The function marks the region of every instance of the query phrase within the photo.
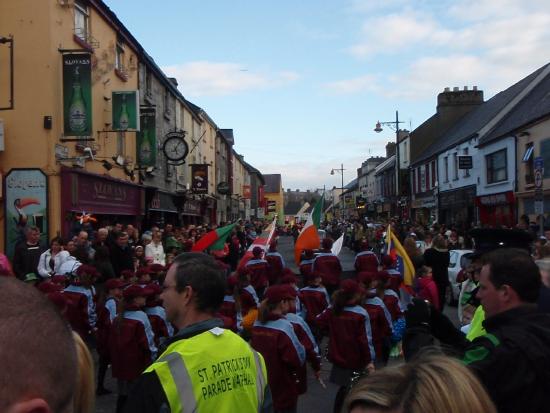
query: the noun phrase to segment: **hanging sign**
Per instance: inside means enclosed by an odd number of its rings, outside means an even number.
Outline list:
[[[119,131],[136,131],[140,129],[140,123],[138,118],[139,112],[139,95],[137,89],[133,91],[113,91],[111,100],[112,104],[112,130]]]
[[[91,59],[90,54],[65,54],[63,57],[63,100],[64,122],[64,136],[92,136],[92,104],[91,81]]]

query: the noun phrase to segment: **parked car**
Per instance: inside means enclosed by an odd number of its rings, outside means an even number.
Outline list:
[[[461,270],[465,269],[470,262],[469,254],[473,252],[472,250],[451,250],[448,271],[448,277],[450,285],[449,291],[447,295],[447,302],[451,305],[457,305],[458,299],[460,292],[460,283],[464,280],[457,280],[458,275]]]

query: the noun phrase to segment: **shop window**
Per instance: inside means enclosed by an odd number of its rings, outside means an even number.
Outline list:
[[[543,159],[545,168],[544,169],[544,178],[550,177],[550,139],[545,139],[547,140],[543,140],[540,144],[540,155]]]
[[[444,167],[445,181],[443,182],[449,182],[448,166],[448,157],[444,157]]]
[[[412,171],[412,175],[413,193],[415,194],[417,193],[416,176],[416,169],[413,169]]]
[[[486,155],[487,179],[488,184],[505,181],[507,180],[507,149],[503,149],[488,155]]]
[[[534,146],[532,142],[526,144],[526,148],[522,160],[525,165],[525,181],[527,185],[534,184]]]
[[[78,38],[84,42],[88,43],[89,31],[89,10],[87,5],[85,1],[81,0],[76,0],[74,6],[74,33]]]
[[[151,97],[153,96],[152,87],[152,76],[153,78],[151,71],[150,71],[146,69],[145,82],[146,82],[145,89],[146,95]]]
[[[435,186],[436,180],[436,162],[434,161],[432,161],[431,165],[432,171],[432,175],[431,173],[432,179],[432,188],[436,187]]]

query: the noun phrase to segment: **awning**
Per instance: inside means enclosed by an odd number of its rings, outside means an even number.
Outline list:
[[[534,147],[533,145],[529,145],[531,146],[527,147],[522,160],[524,162],[528,162],[532,155],[533,155]]]
[[[156,190],[152,195],[147,204],[149,211],[157,211],[162,212],[177,213],[178,209],[174,202],[173,194],[166,192]]]

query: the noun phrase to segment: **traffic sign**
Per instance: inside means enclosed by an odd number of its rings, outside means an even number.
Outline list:
[[[536,199],[534,203],[534,207],[535,213],[536,215],[540,215],[544,214],[544,202],[545,201]]]
[[[541,170],[537,169],[536,168],[534,175],[535,188],[542,188],[543,178],[543,173]]]
[[[535,170],[544,170],[544,158],[539,156],[534,159],[534,166]]]

